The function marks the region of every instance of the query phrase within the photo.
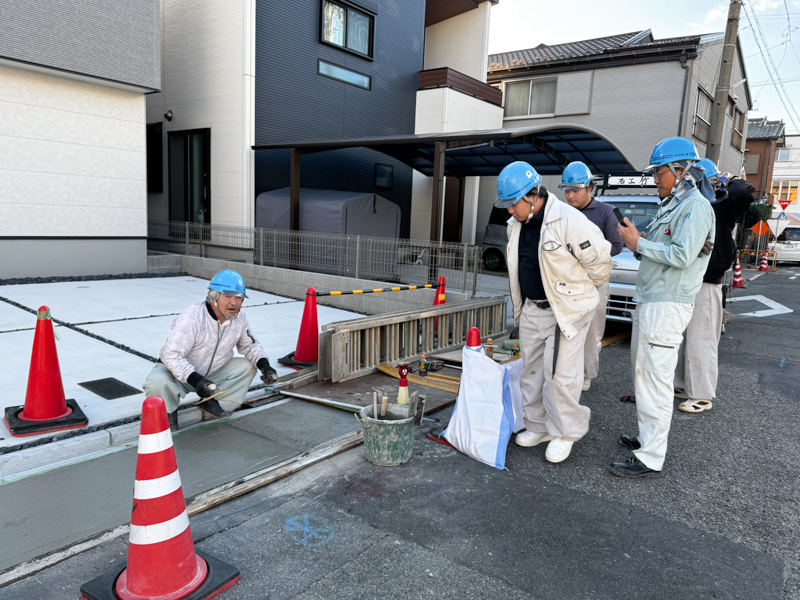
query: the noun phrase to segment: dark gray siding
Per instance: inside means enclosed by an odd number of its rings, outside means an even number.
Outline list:
[[[255,144],[300,140],[346,138],[413,133],[418,74],[423,65],[425,0],[379,0],[375,19],[374,60],[368,60],[319,42],[321,0],[295,0],[285,3],[262,0],[257,3],[256,21]],[[403,215],[401,236],[409,235],[412,169],[379,153],[362,149],[346,149],[302,156],[301,187],[378,193],[399,205]],[[255,193],[289,186],[289,164],[287,151],[258,151],[256,155]],[[372,90],[365,90],[317,75],[318,58],[372,76]],[[373,188],[375,162],[394,165],[394,184],[391,190]]]
[[[0,4],[0,58],[4,58],[156,90],[161,88],[161,52],[160,0],[126,0],[114,2],[103,0],[41,0],[25,2],[4,0]]]

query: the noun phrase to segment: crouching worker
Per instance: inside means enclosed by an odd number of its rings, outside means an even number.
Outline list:
[[[241,309],[246,293],[245,281],[236,271],[222,270],[211,279],[206,300],[183,311],[174,321],[167,339],[160,352],[160,358],[143,385],[146,396],[160,396],[165,402],[169,418],[170,428],[174,431],[178,429],[177,412],[181,398],[193,390],[202,399],[217,394],[214,398],[200,402],[197,406],[213,418],[227,417],[243,403],[257,370],[262,371],[262,380],[266,383],[277,381],[277,372],[270,366],[266,353],[250,331],[248,321]],[[234,346],[242,356],[233,358]]]
[[[497,180],[498,198],[494,205],[509,211],[507,261],[515,324],[518,324],[523,368],[520,381],[526,430],[516,435],[516,445],[530,447],[549,441],[544,458],[553,463],[561,462],[569,456],[574,443],[588,433],[590,409],[579,404],[584,376],[584,343],[599,300],[598,288],[607,283],[611,271],[610,244],[599,229],[576,209],[562,202],[539,185],[541,177],[530,164],[518,160],[504,168]]]

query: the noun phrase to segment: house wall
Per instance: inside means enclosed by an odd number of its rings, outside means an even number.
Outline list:
[[[122,2],[76,2],[72,0],[38,0],[34,2],[3,1],[0,13],[0,57],[27,64],[150,89],[158,89],[160,85],[160,31],[159,0],[126,0]]]
[[[789,161],[775,161],[772,179],[773,183],[778,182],[793,182],[800,186],[800,135],[785,135],[785,147],[789,149]],[[800,215],[800,203],[794,200],[785,210],[786,213]],[[780,208],[776,201],[774,205],[773,217],[777,215]]]
[[[487,78],[488,55],[489,13],[492,2],[483,2],[475,9],[428,27],[425,31],[425,47],[424,66],[425,70],[448,67],[485,83]]]
[[[169,218],[168,186],[169,166],[169,133],[197,129],[210,129],[211,156],[210,165],[211,224],[253,226],[252,176],[254,47],[255,0],[232,0],[223,3],[210,0],[162,0],[164,81],[161,93],[149,95],[147,99],[147,123],[163,122],[163,193],[149,193],[148,198],[149,219],[163,221]],[[164,115],[169,109],[174,114],[171,121],[165,120]],[[269,10],[267,3],[261,3],[259,9]]]
[[[719,41],[701,45],[700,52],[697,58],[691,61],[691,79],[687,87],[687,99],[681,134],[694,140],[701,158],[706,152],[706,143],[694,136],[694,123],[697,104],[698,87],[702,87],[713,99],[715,93],[719,75],[723,44]],[[736,106],[745,114],[742,144],[738,147],[732,145],[733,118],[726,114],[718,167],[721,172],[739,173],[743,165],[748,113],[747,97],[743,84],[731,91],[737,96]],[[730,82],[734,84],[745,78],[740,59],[735,59]]]
[[[417,91],[415,134],[440,133],[489,129],[499,129],[502,125],[502,108],[450,88],[438,88]],[[432,193],[433,179],[418,172],[413,171],[413,189],[410,237],[414,239],[430,239]],[[464,210],[462,220],[462,242],[471,243],[477,226],[479,181],[485,178],[466,177],[464,189]]]
[[[144,97],[141,93],[110,87],[102,83],[67,79],[56,71],[49,74],[0,65],[0,246],[0,255],[15,259],[2,261],[0,278],[142,272],[146,270],[146,225]]]
[[[409,134],[414,131],[414,115],[419,72],[423,67],[424,22],[424,0],[379,0],[375,17],[374,61],[320,42],[321,3],[317,0],[259,3],[256,16],[255,144],[290,141]],[[380,153],[362,149],[346,149],[306,155],[301,159],[301,187],[377,193],[399,205],[402,213],[401,236],[408,236],[411,213],[411,168]],[[289,185],[289,151],[257,151],[255,158],[255,194]],[[319,59],[371,76],[371,89],[367,90],[321,76],[317,73]],[[374,171],[376,162],[393,166],[393,187],[389,189],[374,188]]]
[[[747,181],[756,187],[755,198],[767,198],[771,204],[772,197],[770,192],[773,175],[776,144],[776,140],[766,139],[747,139],[747,151],[745,155],[745,173]]]

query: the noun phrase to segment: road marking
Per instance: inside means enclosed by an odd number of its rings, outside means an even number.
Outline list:
[[[746,313],[742,313],[735,315],[741,317],[765,317],[794,312],[793,310],[761,295],[755,295],[751,296],[745,296],[726,299],[728,303],[752,300],[757,301],[768,307],[767,309]]]
[[[759,272],[752,276],[747,279],[747,281],[752,281],[760,277],[764,274],[763,272]]]
[[[309,547],[314,547],[326,544],[334,537],[334,529],[325,519],[311,515],[306,514],[299,517],[289,519],[285,522],[284,531],[288,537],[297,543]]]

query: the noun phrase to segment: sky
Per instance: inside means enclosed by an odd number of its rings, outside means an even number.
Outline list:
[[[666,2],[647,0],[502,0],[491,9],[489,54],[535,47],[539,44],[557,44],[649,29],[657,39],[718,32],[725,32],[729,2],[714,0],[673,0]],[[745,60],[745,68],[754,106],[747,117],[785,121],[787,133],[800,133],[800,0],[747,0],[742,7],[739,25],[739,38]]]

